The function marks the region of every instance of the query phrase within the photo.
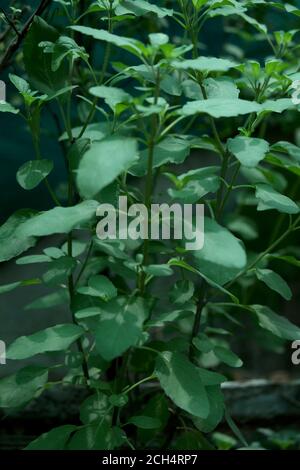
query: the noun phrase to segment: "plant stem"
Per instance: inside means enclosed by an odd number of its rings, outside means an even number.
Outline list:
[[[201,320],[202,313],[203,309],[207,303],[206,295],[207,291],[207,282],[203,281],[200,289],[199,298],[200,299],[197,304],[197,310],[195,316],[191,335],[189,345],[189,359],[193,361],[194,355],[194,349],[193,342],[194,338],[198,336],[200,328]]]
[[[153,374],[149,376],[132,385],[132,386],[124,390],[123,389],[123,393],[129,394],[128,393],[142,384],[148,381],[156,379],[156,375],[154,374]]]
[[[153,169],[154,151],[157,138],[158,117],[155,113],[151,119],[151,131],[148,143],[148,160],[147,173],[145,193],[145,198],[144,202],[147,209],[149,216],[151,205],[153,185]],[[149,237],[144,240],[143,251],[143,266],[146,266],[148,264],[149,252]],[[146,274],[144,270],[141,270],[139,278],[139,288],[142,296],[145,290],[145,286]],[[160,75],[158,71],[156,78],[155,90],[154,97],[154,104],[157,104],[159,96],[160,86]]]
[[[284,240],[294,231],[297,230],[297,225],[300,221],[300,216],[299,216],[280,237],[269,246],[266,250],[256,257],[254,261],[249,264],[251,265],[249,265],[237,274],[234,279],[225,285],[226,290],[229,287],[233,284],[241,277],[256,266],[262,259],[270,253]]]

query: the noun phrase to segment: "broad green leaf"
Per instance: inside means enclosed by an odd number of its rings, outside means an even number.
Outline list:
[[[209,218],[205,218],[205,237],[203,249],[192,253],[194,261],[194,266],[202,273],[210,279],[220,285],[223,285],[235,277],[236,274],[246,266],[247,259],[244,247],[240,241],[233,234],[213,220]]]
[[[19,360],[29,358],[35,355],[47,352],[57,351],[61,351],[66,349],[82,335],[84,331],[80,326],[69,324],[61,324],[40,331],[32,335],[19,337],[8,347],[7,354],[7,359]]]
[[[36,214],[35,211],[27,210],[19,210],[11,216],[9,218],[0,228],[0,262],[6,261],[11,259],[21,254],[21,253],[34,246],[36,242],[36,238],[33,236],[28,234],[24,235],[23,232],[23,227],[26,226],[26,222],[29,221],[31,224],[32,217]]]
[[[112,299],[117,296],[117,289],[110,280],[106,277],[102,275],[97,275],[90,278],[87,287],[81,287],[77,290],[80,294],[87,295],[100,298],[105,301],[108,301]]]
[[[226,295],[228,295],[235,304],[239,304],[239,299],[229,291],[213,280],[207,276],[201,271],[200,270],[193,267],[184,261],[174,258],[168,261],[171,266],[176,266],[187,270],[202,277],[207,283],[208,284],[221,292]]]
[[[136,16],[140,16],[144,15],[148,13],[152,13],[156,14],[159,18],[163,18],[167,16],[173,16],[173,10],[165,8],[159,7],[159,6],[144,0],[124,0],[121,4],[116,7],[116,15],[123,15],[132,14]]]
[[[49,175],[53,168],[53,162],[45,159],[40,160],[28,161],[20,167],[17,173],[17,180],[20,185],[23,189],[29,190],[33,189],[39,185],[41,181],[45,179]]]
[[[119,88],[105,86],[101,85],[103,86],[98,86],[90,88],[89,91],[93,96],[104,99],[106,104],[111,107],[112,110],[115,110],[117,105],[121,103],[127,103],[131,101],[132,97],[130,94]]]
[[[145,271],[148,275],[156,277],[167,277],[173,275],[173,271],[169,265],[167,264],[162,264],[160,265],[149,265],[144,268]]]
[[[255,240],[259,235],[257,226],[255,222],[251,219],[247,217],[241,216],[237,217],[235,216],[231,218],[227,224],[227,227],[230,231],[235,232],[243,239],[248,240]]]
[[[210,386],[206,388],[209,401],[210,409],[208,417],[205,419],[197,418],[193,418],[193,422],[195,425],[201,432],[208,433],[214,430],[221,421],[222,421],[224,413],[224,398],[221,390],[219,386]]]
[[[204,84],[208,100],[209,99],[223,99],[225,95],[227,99],[229,98],[234,99],[238,99],[240,91],[234,81],[226,77],[220,77],[218,78],[209,78],[204,80]]]
[[[0,101],[0,112],[15,114],[16,114],[20,112],[10,104],[5,101],[1,100]]]
[[[169,38],[166,34],[162,33],[153,33],[149,35],[149,38],[151,45],[157,48],[166,44],[168,44],[169,40]]]
[[[97,142],[92,143],[91,148],[82,156],[77,173],[77,183],[81,196],[87,199],[97,196],[101,190],[111,183],[122,173],[128,170],[134,164],[137,159],[137,145],[135,140],[130,138],[113,137]]]
[[[48,263],[52,261],[50,257],[45,255],[28,255],[30,256],[25,256],[20,258],[16,260],[16,264],[19,265],[23,265],[39,263]]]
[[[148,323],[147,322],[147,326],[151,328],[154,327],[161,327],[165,325],[167,323],[173,323],[179,320],[183,319],[187,317],[191,317],[195,314],[196,310],[196,306],[193,302],[188,302],[180,309],[171,311],[169,312],[160,313],[158,317],[157,318],[152,320]]]
[[[37,285],[41,284],[41,280],[37,278],[35,279],[31,279],[8,284],[6,285],[0,285],[0,294],[2,294],[13,291],[14,290],[19,287],[26,286]]]
[[[80,409],[80,419],[82,423],[86,425],[94,422],[99,421],[106,416],[109,410],[110,406],[108,398],[104,393],[98,392],[96,394],[89,397],[81,404]]]
[[[72,434],[77,430],[77,426],[73,425],[65,425],[54,428],[48,432],[43,434],[29,444],[24,450],[65,450],[66,444]]]
[[[190,153],[190,143],[185,140],[175,136],[169,136],[155,146],[153,158],[153,168],[157,168],[168,163],[179,164],[183,163]],[[138,162],[130,168],[129,173],[135,176],[142,176],[147,173],[148,151],[146,150],[140,153],[140,158]]]
[[[259,211],[271,210],[273,209],[283,213],[291,214],[295,214],[299,213],[299,208],[295,202],[288,197],[279,193],[274,189],[270,186],[265,184],[257,184],[256,187],[256,197],[259,201],[257,209]]]
[[[41,390],[47,381],[48,377],[48,371],[47,369],[35,366],[28,366],[23,369],[19,370],[16,374],[9,376],[0,379],[0,408],[17,408],[25,405],[34,398],[38,391]]]
[[[291,300],[292,296],[292,292],[290,288],[284,279],[279,275],[275,272],[269,269],[256,269],[255,273],[258,279],[263,282],[271,289],[280,294],[283,298],[287,300]]]
[[[269,146],[268,142],[262,139],[243,136],[239,136],[228,140],[227,147],[230,152],[236,157],[243,166],[250,167],[256,167],[261,160],[263,160],[269,150]]]
[[[105,30],[97,29],[85,26],[79,26],[70,26],[71,29],[78,32],[92,37],[97,40],[104,41],[113,44],[118,47],[122,48],[128,51],[137,56],[141,56],[143,51],[145,51],[145,46],[139,41],[135,39],[126,37],[119,36],[111,33]]]
[[[132,424],[139,428],[144,429],[157,429],[161,427],[161,423],[159,419],[153,417],[141,415],[136,415],[138,416],[132,416],[128,421],[129,424]]]
[[[281,113],[286,110],[289,109],[296,107],[293,103],[292,99],[286,98],[280,98],[282,99],[272,100],[268,100],[261,104],[261,108],[260,112],[270,112]]]
[[[243,365],[243,361],[234,353],[229,349],[224,347],[218,346],[217,345],[214,349],[214,353],[220,361],[231,367],[237,368],[242,366]]]
[[[136,345],[141,336],[143,323],[147,317],[147,309],[143,300],[139,298],[131,300],[124,297],[120,297],[107,303],[104,307],[95,331],[96,347],[99,353],[105,360],[110,361],[121,355],[130,347]]]
[[[216,118],[227,117],[234,117],[236,116],[259,112],[261,109],[261,105],[253,101],[249,101],[240,99],[234,99],[234,100],[225,98],[221,99],[210,99],[204,100],[200,100],[188,102],[182,109],[180,112],[181,115],[189,116],[202,113],[207,114],[211,116]]]
[[[202,72],[223,72],[227,71],[231,68],[236,67],[237,64],[231,60],[212,57],[199,57],[196,59],[191,59],[179,61],[174,61],[170,64],[176,69],[181,70],[194,70]]]
[[[163,389],[168,397],[179,407],[195,416],[205,419],[209,414],[209,402],[208,398],[199,369],[187,359],[184,355],[177,353],[165,352],[158,356],[156,364],[155,373],[158,378]]]
[[[66,449],[71,450],[112,450],[117,447],[121,447],[126,441],[126,437],[124,432],[121,428],[115,427],[111,427],[110,423],[104,420],[100,426],[97,422],[83,428],[75,433],[71,438]]]
[[[58,259],[54,260],[51,264],[48,271],[43,275],[43,280],[46,284],[53,285],[58,285],[66,283],[68,276],[76,269],[77,265],[76,261],[71,257],[67,256],[63,256]]]
[[[257,316],[259,324],[262,328],[267,330],[276,336],[286,340],[300,340],[300,328],[290,322],[288,319],[273,312],[269,307],[260,305],[252,305],[251,307],[254,311]]]
[[[193,297],[194,293],[194,285],[191,281],[185,280],[179,280],[173,286],[169,296],[172,303],[182,305],[180,304],[184,304],[187,302]]]
[[[293,256],[286,256],[273,254],[269,256],[272,258],[274,258],[279,260],[284,261],[290,264],[299,268],[300,266],[300,260],[296,258]]]
[[[56,72],[61,67],[62,63],[65,58],[69,58],[71,63],[75,60],[79,58],[85,61],[87,61],[89,57],[84,48],[79,46],[75,41],[75,40],[67,36],[60,36],[56,42],[44,41],[39,44],[39,47],[43,48],[45,54],[52,54],[52,59],[51,68],[52,72]]]
[[[37,90],[50,95],[54,92],[64,88],[67,75],[67,69],[64,67],[60,67],[58,71],[53,72],[51,66],[52,59],[50,55],[44,53],[43,49],[38,46],[43,41],[49,41],[54,42],[58,39],[59,35],[58,31],[54,28],[46,23],[41,17],[35,16],[28,33],[25,38],[23,50],[25,68],[30,81]]]
[[[91,201],[85,201],[75,206],[69,207],[56,207],[46,212],[41,213],[30,219],[23,224],[18,231],[19,237],[40,237],[58,233],[68,233],[74,229],[82,227],[89,222],[96,218],[96,212],[99,202],[90,200]]]
[[[65,304],[70,301],[69,300],[69,295],[67,289],[62,289],[55,292],[48,294],[40,297],[35,300],[29,304],[26,305],[24,309],[27,310],[40,310],[52,308]]]
[[[88,139],[93,142],[94,141],[101,140],[107,136],[111,133],[109,126],[105,123],[93,123],[88,125],[81,137],[83,140]],[[72,135],[73,139],[78,139],[78,138],[82,131],[83,126],[78,126],[72,129]],[[65,141],[69,139],[67,132],[64,132],[59,139],[59,141]],[[80,146],[83,144],[79,144],[79,140],[73,145]],[[84,148],[87,144],[85,141]]]
[[[206,4],[207,2],[208,4],[208,0],[192,0],[193,6],[198,10],[200,10],[202,6]]]
[[[199,170],[193,170],[189,172],[184,175],[180,175],[178,179],[177,189],[170,188],[168,191],[169,194],[173,199],[181,201],[187,204],[191,204],[201,201],[199,200],[209,193],[213,193],[217,191],[220,185],[220,179],[216,172],[217,171],[216,167],[212,166],[213,167],[202,168]]]
[[[213,440],[218,450],[229,450],[236,446],[237,444],[237,440],[232,437],[222,433],[216,432],[215,432],[212,437]]]
[[[208,353],[214,349],[214,345],[210,339],[209,338],[209,337],[202,333],[201,332],[198,336],[193,339],[193,344],[196,348],[199,351],[203,353]]]
[[[79,320],[96,316],[100,315],[102,311],[100,307],[95,307],[91,306],[77,311],[75,314],[76,318]]]

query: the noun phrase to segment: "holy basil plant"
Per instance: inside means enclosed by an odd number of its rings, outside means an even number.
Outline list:
[[[0,379],[0,404],[5,413],[24,406],[51,387],[72,387],[85,390],[83,402],[78,404],[78,421],[53,428],[29,444],[27,449],[108,449],[129,448],[214,449],[210,435],[224,419],[241,444],[246,445],[224,402],[222,388],[234,375],[234,370],[243,366],[242,359],[231,349],[239,337],[256,339],[269,349],[281,348],[285,341],[300,340],[300,330],[284,316],[284,303],[293,297],[287,282],[295,277],[300,264],[300,251],[295,245],[300,224],[299,203],[300,149],[297,144],[298,102],[295,93],[299,65],[298,30],[280,31],[263,19],[273,14],[292,20],[300,15],[300,10],[286,2],[219,0],[186,0],[153,2],[142,0],[55,1],[44,18],[36,15],[23,41],[22,52],[11,71],[8,99],[0,102],[0,112],[13,114],[17,133],[25,123],[32,137],[32,160],[23,162],[16,175],[17,183],[28,192],[42,184],[53,201],[52,209],[40,212],[26,208],[13,213],[0,229],[0,261],[16,260],[17,265],[39,264],[40,277],[0,286],[1,293],[42,284],[50,291],[24,309],[54,309],[65,302],[67,314],[60,323],[15,339],[7,348],[7,361],[21,361],[17,373]],[[142,203],[148,210],[153,203],[205,205],[204,245],[196,250],[187,250],[183,240],[98,238],[97,231],[99,204],[113,204],[126,195],[129,206]],[[205,39],[211,27],[223,32],[216,57],[212,56]],[[66,184],[58,189],[51,174],[58,162],[59,152],[66,166]],[[50,119],[56,127],[57,155],[52,155],[44,141]],[[28,252],[43,236],[50,246],[42,251]],[[47,355],[52,353],[52,367],[47,366]],[[253,59],[253,51],[260,51],[257,60]],[[53,246],[53,240],[63,240],[58,246]]]

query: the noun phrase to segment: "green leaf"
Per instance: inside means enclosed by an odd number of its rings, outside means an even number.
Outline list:
[[[224,411],[224,398],[221,390],[219,386],[209,386],[206,388],[209,401],[210,409],[208,417],[205,419],[197,418],[193,418],[193,422],[198,429],[202,432],[207,433],[212,432],[223,419]]]
[[[2,100],[0,100],[0,112],[15,114],[17,114],[20,112],[10,104]]]
[[[53,162],[45,159],[40,160],[28,161],[20,167],[17,173],[17,180],[20,185],[23,189],[29,190],[33,189],[39,185],[41,181],[45,179],[49,175],[53,168]]]
[[[108,421],[103,421],[100,426],[97,422],[89,426],[84,427],[73,435],[68,444],[67,449],[70,450],[113,450],[114,448],[122,446],[126,442],[126,437],[124,431],[117,427],[112,427]]]
[[[25,256],[20,258],[16,260],[16,264],[19,265],[23,265],[39,263],[48,263],[52,261],[50,257],[45,255],[28,255],[30,256]]]
[[[221,433],[218,432],[214,433],[212,437],[214,442],[219,450],[229,450],[236,446],[237,445],[237,441],[233,438],[232,437],[222,433]]]
[[[284,261],[290,264],[299,268],[300,266],[300,260],[296,258],[293,256],[284,256],[272,254],[272,255],[269,256],[272,258],[274,258],[279,260]]]
[[[61,351],[66,349],[82,335],[84,331],[80,326],[69,324],[61,324],[40,331],[32,335],[19,337],[8,347],[7,354],[7,359],[19,360],[29,358],[35,355],[47,352],[57,351]]]
[[[154,149],[153,162],[153,168],[159,167],[168,163],[180,164],[184,162],[187,157],[190,153],[190,143],[187,141],[176,136],[168,136],[157,145],[156,145]],[[148,151],[146,150],[140,153],[140,158],[138,162],[130,168],[129,173],[135,176],[144,176],[147,172]]]
[[[48,432],[43,434],[39,437],[30,443],[24,450],[65,450],[66,445],[72,433],[74,433],[78,428],[74,425],[64,425],[54,428]]]
[[[166,34],[162,33],[153,33],[149,35],[149,38],[151,45],[157,48],[166,44],[168,44],[169,40],[169,38]]]
[[[187,270],[202,277],[207,283],[224,294],[229,296],[234,303],[239,304],[239,299],[229,291],[213,280],[204,274],[203,273],[203,272],[198,269],[196,269],[184,261],[175,258],[168,261],[171,266],[176,266]]]
[[[240,91],[234,81],[226,77],[220,77],[216,78],[209,78],[204,80],[204,84],[206,92],[208,98],[214,99],[218,98],[219,99],[223,99],[224,97],[233,99],[238,99]]]
[[[55,43],[50,41],[43,41],[38,46],[43,48],[45,54],[52,53],[52,59],[51,68],[52,72],[56,72],[61,67],[62,63],[65,58],[69,58],[71,63],[75,60],[79,58],[85,61],[87,61],[89,57],[84,48],[79,46],[72,38],[65,36],[59,37]]]
[[[161,423],[159,419],[153,417],[140,415],[141,416],[135,416],[131,417],[128,421],[128,424],[132,424],[139,428],[144,429],[157,429],[161,427]]]
[[[158,356],[156,364],[155,373],[158,378],[163,389],[168,397],[179,407],[195,416],[206,419],[209,414],[209,401],[199,369],[189,361],[186,357],[179,353],[165,352]]]
[[[5,377],[0,379],[0,408],[15,408],[23,406],[33,399],[39,390],[41,390],[47,381],[48,377],[48,371],[47,369],[35,366],[27,366],[13,375]]]
[[[88,283],[88,287],[81,287],[77,290],[80,294],[87,295],[100,298],[105,301],[108,301],[112,299],[117,296],[117,289],[110,280],[106,277],[102,275],[97,275],[90,278]]]
[[[208,353],[214,349],[214,344],[210,341],[209,337],[202,333],[201,332],[198,336],[193,339],[193,344],[200,352],[204,353]]]
[[[46,284],[53,285],[58,285],[62,284],[67,281],[68,276],[76,269],[77,265],[76,261],[71,257],[67,256],[63,256],[51,262],[50,268],[43,276],[43,280]]]
[[[172,303],[182,305],[180,304],[184,304],[187,302],[193,297],[195,288],[193,283],[191,281],[187,280],[179,280],[173,286],[169,296]]]
[[[77,174],[77,183],[81,196],[85,198],[91,198],[97,196],[101,190],[111,183],[122,173],[129,169],[137,159],[137,148],[136,141],[130,138],[112,137],[98,142],[92,143],[91,147],[83,156],[80,162]]]
[[[206,276],[218,284],[223,285],[235,277],[236,274],[246,266],[247,259],[245,250],[241,242],[232,234],[226,229],[210,218],[205,218],[205,237],[203,249],[192,253],[194,260],[194,264],[197,269]]]
[[[278,211],[282,213],[293,214],[299,213],[299,208],[295,202],[288,197],[279,193],[274,189],[270,186],[265,184],[257,184],[256,187],[256,197],[259,201],[257,209],[259,211],[271,210],[273,209]]]
[[[271,289],[278,293],[285,299],[289,301],[292,297],[292,292],[290,288],[284,279],[279,275],[273,271],[269,269],[256,269],[255,273],[258,279],[263,282]]]
[[[148,275],[156,277],[167,277],[173,275],[173,271],[169,265],[167,264],[163,264],[159,265],[149,265],[143,268]]]
[[[156,14],[159,18],[163,18],[167,16],[173,16],[173,10],[165,8],[162,8],[157,5],[148,2],[143,0],[123,0],[121,5],[117,5],[116,11],[116,15],[123,15],[132,14],[136,16],[140,16],[144,15],[148,13],[152,13]]]
[[[239,136],[228,140],[227,146],[229,151],[236,157],[243,166],[250,167],[256,167],[261,160],[263,160],[269,150],[269,146],[268,142],[262,139],[243,136]]]
[[[227,71],[231,68],[238,66],[236,63],[230,60],[217,58],[213,57],[199,57],[196,59],[191,59],[180,61],[174,61],[170,64],[176,69],[181,70],[194,70],[202,72],[223,72]]]
[[[145,47],[140,41],[130,38],[119,36],[111,33],[105,30],[97,29],[85,26],[79,26],[70,26],[71,29],[78,32],[92,37],[97,40],[105,41],[126,50],[139,57],[140,57],[142,53],[145,49]]]
[[[143,323],[147,317],[147,311],[143,299],[139,298],[131,300],[124,297],[120,297],[111,301],[104,306],[95,331],[96,348],[99,353],[105,360],[110,361],[121,355],[130,347],[136,345],[141,336]]]
[[[68,233],[74,229],[80,227],[96,218],[96,212],[98,205],[98,201],[85,201],[75,206],[69,207],[55,207],[55,208],[37,215],[23,224],[18,232],[20,237],[27,237],[31,236],[38,237],[61,233]]]
[[[254,311],[257,316],[260,327],[269,331],[273,334],[283,339],[290,340],[300,340],[300,328],[293,324],[287,319],[275,313],[269,308],[267,306],[257,305],[252,305],[251,307]]]
[[[19,287],[26,286],[37,285],[41,284],[41,280],[37,278],[33,279],[32,279],[20,281],[13,283],[12,283],[5,285],[0,285],[0,294],[3,294],[11,291]]]
[[[59,35],[58,31],[54,28],[46,23],[41,17],[35,16],[28,33],[27,34],[24,43],[23,51],[25,68],[30,81],[36,89],[44,93],[51,94],[65,87],[65,80],[67,76],[67,70],[65,67],[61,67],[53,73],[51,65],[52,60],[51,56],[45,53],[39,45],[42,41],[49,41],[54,42],[58,39]]]
[[[289,109],[296,107],[293,103],[292,99],[286,98],[280,98],[282,99],[272,100],[268,100],[261,104],[261,108],[260,112],[272,112],[281,113],[286,110]]]
[[[243,361],[234,353],[229,349],[224,347],[216,346],[214,349],[214,353],[220,361],[231,367],[237,368],[242,366],[243,365]]]
[[[97,392],[98,393],[89,397],[81,404],[80,409],[80,418],[82,423],[86,425],[86,424],[90,424],[94,422],[98,422],[107,415],[110,407],[109,401],[107,396],[103,393]]]
[[[177,189],[170,188],[168,191],[169,195],[174,199],[179,200],[187,204],[192,204],[197,202],[207,194],[216,192],[220,185],[220,179],[218,175],[216,175],[217,167],[211,166],[213,167],[208,167],[197,170],[192,170],[185,174],[179,176],[176,186],[179,188]]]
[[[215,118],[228,117],[234,117],[236,116],[259,112],[261,109],[261,105],[253,101],[249,101],[240,99],[213,99],[212,98],[205,100],[200,100],[188,102],[182,109],[180,112],[180,114],[187,116],[203,113],[207,114]]]
[[[19,210],[11,216],[9,218],[0,228],[0,262],[6,261],[11,259],[17,256],[28,249],[34,246],[36,242],[36,238],[31,235],[23,234],[23,228],[26,224],[27,221],[31,221],[33,216],[35,215],[35,212],[30,210]]]
[[[104,99],[106,104],[111,107],[112,110],[115,110],[117,105],[123,103],[127,103],[131,101],[132,97],[130,94],[119,88],[114,87],[102,86],[97,86],[89,89],[89,93],[96,97]]]

